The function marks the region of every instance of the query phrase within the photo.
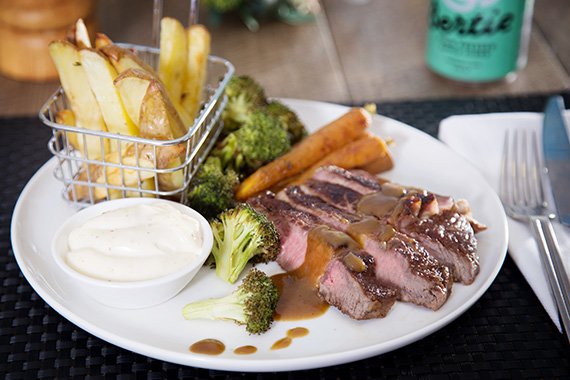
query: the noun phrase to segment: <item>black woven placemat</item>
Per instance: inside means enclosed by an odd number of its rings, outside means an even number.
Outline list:
[[[282,373],[251,374],[200,369],[182,366],[148,358],[112,345],[93,336],[64,319],[38,296],[23,277],[14,259],[10,241],[10,219],[17,197],[30,177],[50,157],[46,147],[50,132],[35,119],[0,119],[0,157],[2,168],[0,179],[0,353],[0,377],[8,379],[31,378],[154,378],[175,377],[201,379],[302,379],[309,378],[332,379],[421,378],[445,379],[512,378],[570,378],[570,346],[556,329],[532,291],[512,261],[508,258],[493,285],[476,304],[450,325],[420,341],[384,355],[343,365],[312,370]],[[542,95],[459,100],[380,103],[379,110],[382,114],[403,121],[435,136],[440,119],[455,114],[520,111],[541,111],[546,97]],[[565,94],[565,101],[570,105],[570,94]]]

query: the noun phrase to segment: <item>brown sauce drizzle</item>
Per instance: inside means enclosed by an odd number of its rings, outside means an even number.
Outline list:
[[[289,273],[283,273],[272,276],[273,281],[279,290],[280,297],[275,314],[275,320],[288,321],[308,319],[316,318],[325,313],[329,305],[322,301],[318,295],[315,285],[304,277],[296,277]]]
[[[389,212],[394,209],[394,208],[398,202],[399,197],[391,195],[388,195],[381,191],[363,196],[359,201],[356,208],[357,209],[357,213],[365,215],[372,215],[381,218]]]
[[[292,339],[288,337],[286,337],[277,341],[271,346],[271,350],[277,350],[287,348],[292,343]]]
[[[271,350],[277,350],[286,348],[290,346],[294,338],[300,338],[309,334],[309,330],[303,327],[298,327],[287,330],[287,336],[283,338],[278,340],[271,346]]]
[[[309,232],[307,246],[307,253],[304,263],[297,269],[291,272],[271,276],[281,296],[276,309],[275,319],[289,321],[315,318],[325,313],[330,306],[319,297],[317,285],[320,277],[324,273],[326,266],[338,248],[351,248],[355,249],[359,247],[358,243],[345,233],[337,231],[325,226],[319,226],[314,228]]]
[[[219,355],[225,351],[225,345],[221,341],[214,339],[203,339],[191,345],[189,349],[191,352],[200,354],[209,355]]]
[[[256,351],[257,353],[257,348],[254,346],[248,345],[244,345],[246,346],[240,346],[233,350],[234,354],[239,355],[247,355],[254,354]]]
[[[287,337],[291,338],[291,339],[303,337],[309,334],[309,330],[307,328],[301,327],[295,327],[297,328],[293,328],[287,331]]]

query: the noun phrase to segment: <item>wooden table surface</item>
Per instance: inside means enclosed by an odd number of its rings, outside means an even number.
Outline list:
[[[528,64],[514,82],[475,87],[457,84],[437,77],[426,68],[424,56],[429,1],[425,0],[322,0],[322,11],[314,22],[297,26],[276,22],[264,23],[256,34],[249,31],[237,20],[226,19],[220,27],[212,29],[212,52],[233,62],[238,73],[250,74],[260,81],[270,96],[300,98],[346,103],[360,103],[368,101],[389,101],[556,92],[570,89],[570,0],[536,0]],[[151,45],[152,0],[98,0],[97,15],[100,29],[116,41]],[[0,117],[31,115],[36,114],[40,106],[57,87],[57,83],[38,84],[17,82],[0,76]],[[186,21],[186,1],[167,0],[164,14]]]

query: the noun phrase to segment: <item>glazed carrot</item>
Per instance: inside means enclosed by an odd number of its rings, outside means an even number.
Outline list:
[[[353,108],[347,113],[323,127],[297,144],[287,153],[259,169],[243,181],[236,193],[236,199],[244,200],[271,187],[277,183],[295,175],[314,164],[327,155],[361,136],[370,123],[371,118],[368,112],[361,108]]]
[[[372,174],[377,174],[389,170],[393,168],[393,160],[388,150],[388,156],[383,156],[367,164],[360,167],[359,168],[364,170]]]
[[[316,170],[323,166],[332,165],[338,166],[345,169],[350,169],[364,166],[378,160],[382,162],[384,167],[392,166],[392,160],[389,152],[384,140],[377,136],[367,134],[366,136],[350,143],[332,152],[306,170],[303,174],[296,179],[292,184],[299,184],[304,182],[312,176]]]

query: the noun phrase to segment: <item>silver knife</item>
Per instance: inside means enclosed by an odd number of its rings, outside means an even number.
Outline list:
[[[543,150],[546,169],[549,179],[549,187],[553,194],[556,208],[556,212],[559,222],[570,226],[570,144],[563,114],[565,108],[563,100],[560,96],[555,96],[548,99],[544,112],[543,131]],[[567,336],[570,342],[570,277],[565,269],[558,241],[552,225],[547,219],[543,226],[543,237],[551,254],[547,254],[548,263],[554,275],[553,293],[558,307],[560,317]]]
[[[563,114],[564,109],[564,104],[563,100],[560,96],[550,97],[547,103],[544,114],[543,131],[543,147],[545,163],[550,181],[559,220],[563,224],[570,226],[570,144]]]

